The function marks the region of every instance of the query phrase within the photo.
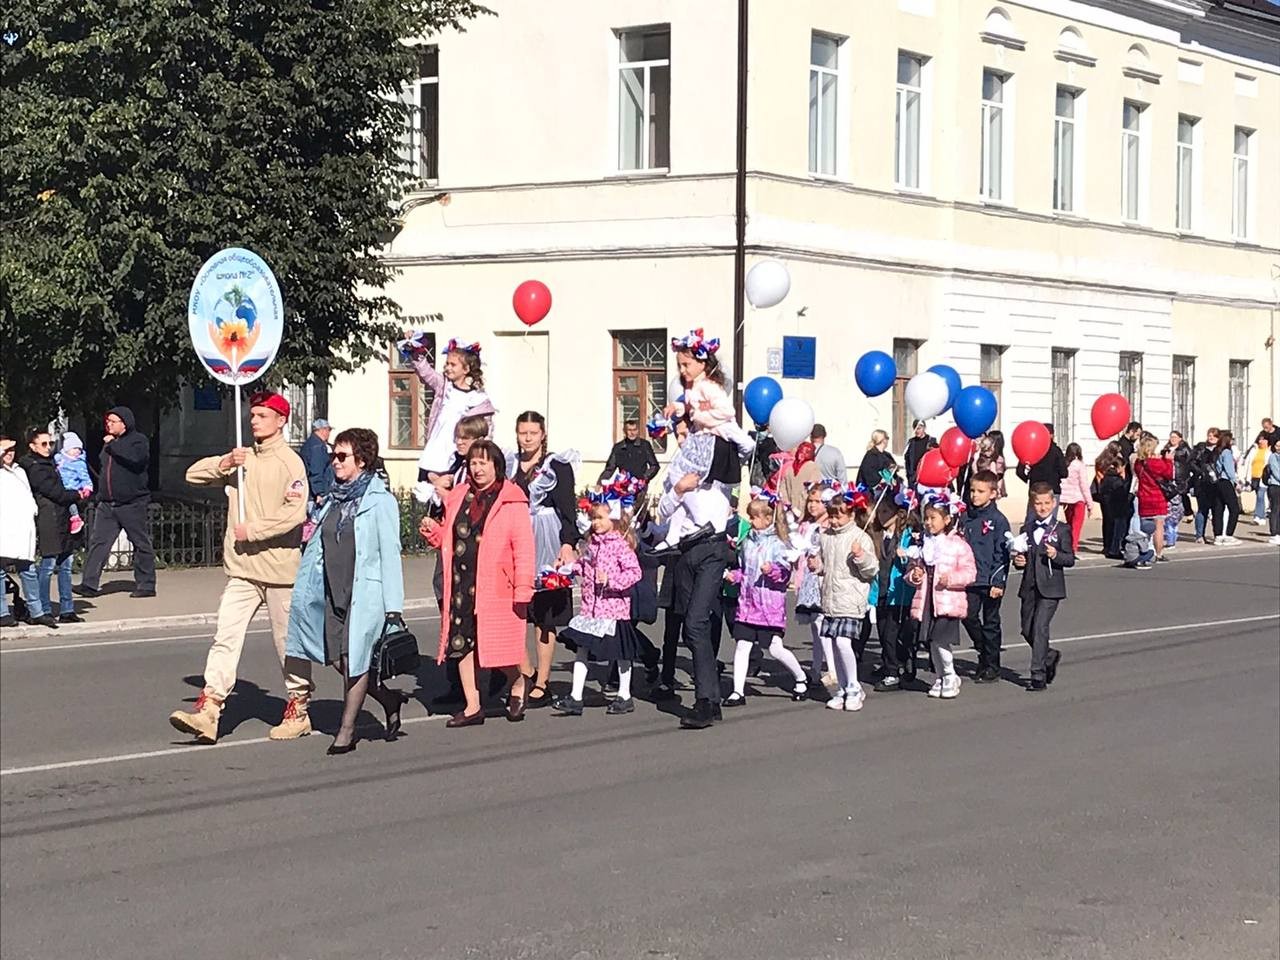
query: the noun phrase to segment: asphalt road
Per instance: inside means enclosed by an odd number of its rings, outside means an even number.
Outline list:
[[[921,693],[873,694],[861,714],[836,714],[768,687],[713,731],[688,732],[648,703],[629,717],[560,718],[533,711],[526,722],[449,731],[417,701],[406,710],[408,736],[393,745],[371,740],[347,757],[326,758],[327,735],[281,745],[261,740],[281,709],[279,676],[265,634],[251,636],[225,739],[213,749],[176,742],[165,716],[197,691],[208,635],[93,637],[0,646],[0,956],[22,958],[556,958],[911,958],[1274,958],[1280,941],[1280,559],[1258,550],[1182,557],[1149,573],[1079,568],[1055,626],[1065,658],[1049,693],[1029,696],[1013,683],[964,687],[957,701],[931,701]],[[315,718],[325,730],[336,725],[338,680],[323,674]],[[1007,632],[1006,668],[1026,673],[1027,651]],[[439,681],[431,668],[418,695],[428,701]]]

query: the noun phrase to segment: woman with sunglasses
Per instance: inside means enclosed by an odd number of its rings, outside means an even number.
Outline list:
[[[50,433],[42,428],[32,428],[27,434],[29,452],[20,460],[37,505],[37,553],[40,561],[24,572],[24,591],[35,593],[36,604],[28,603],[33,621],[48,626],[55,626],[57,622],[68,623],[81,622],[82,618],[75,614],[72,580],[73,539],[70,529],[70,507],[87,499],[88,491],[69,490],[64,487],[52,454],[53,441]],[[59,616],[54,620],[51,596],[51,578],[57,573]]]
[[[16,440],[0,435],[0,564],[6,572],[11,571],[21,574],[29,568],[36,555],[37,537],[36,527],[37,505],[31,491],[26,473],[16,462]],[[17,622],[8,604],[6,584],[0,582],[0,627],[14,627]],[[33,592],[25,599],[29,605],[34,601],[38,608],[38,592]]]
[[[340,755],[353,751],[358,743],[354,727],[366,697],[373,697],[385,710],[385,740],[394,741],[401,731],[400,709],[410,699],[403,692],[384,686],[372,663],[372,651],[389,623],[400,624],[404,601],[399,505],[377,472],[379,447],[376,433],[357,427],[337,434],[332,455],[334,483],[316,515],[316,532],[305,547],[292,595],[286,649],[288,655],[334,666],[344,681],[344,706],[340,726],[327,754]]]

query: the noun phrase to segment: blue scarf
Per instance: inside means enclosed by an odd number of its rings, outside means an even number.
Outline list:
[[[338,516],[334,538],[340,541],[345,526],[351,522],[374,474],[369,470],[364,470],[351,480],[344,483],[335,483],[329,490],[330,509],[338,509]]]

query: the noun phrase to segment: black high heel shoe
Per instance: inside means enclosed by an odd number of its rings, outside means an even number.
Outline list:
[[[358,745],[359,739],[354,737],[349,743],[343,746],[339,746],[335,744],[331,744],[326,751],[329,756],[343,755],[354,751]]]
[[[400,713],[402,707],[410,701],[410,697],[402,691],[386,689],[386,692],[397,698],[397,706],[393,715],[389,710],[386,714],[385,727],[385,741],[394,742],[400,734],[402,725]]]

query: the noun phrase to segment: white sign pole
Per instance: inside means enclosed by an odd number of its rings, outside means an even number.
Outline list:
[[[243,446],[242,407],[241,396],[242,392],[240,384],[237,382],[233,384],[234,400],[235,433],[236,437],[235,445],[237,450]],[[237,492],[238,522],[243,525],[245,521],[245,499],[244,470],[243,466],[237,466]],[[233,348],[232,354],[233,360],[233,369],[237,375],[239,371],[238,356],[238,351]]]

